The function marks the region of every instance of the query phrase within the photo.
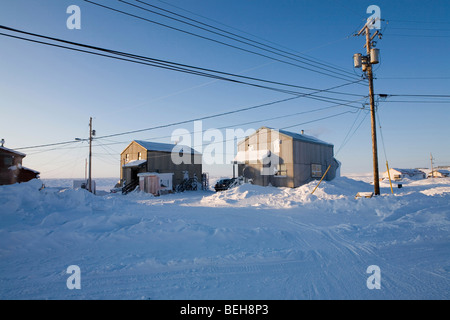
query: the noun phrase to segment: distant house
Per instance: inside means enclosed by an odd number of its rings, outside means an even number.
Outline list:
[[[40,172],[24,167],[22,163],[23,158],[27,156],[20,152],[15,151],[7,148],[3,146],[0,146],[0,185],[10,185],[10,184],[26,182],[39,177]]]
[[[438,169],[434,170],[428,174],[428,178],[432,178],[430,177],[437,178],[443,178],[450,177],[450,171],[448,170],[441,169]]]
[[[142,181],[147,181],[154,186],[156,179],[151,177],[157,176],[163,189],[173,188],[182,183],[186,176],[192,178],[195,176],[200,180],[202,176],[202,154],[186,146],[135,140],[130,143],[121,153],[121,168],[120,177],[122,186],[129,185],[134,188],[140,184],[145,188],[142,190],[159,190],[159,188],[143,186]],[[177,163],[179,158],[181,163]]]
[[[322,178],[330,165],[330,169],[325,176],[325,180],[333,180],[339,173],[340,163],[334,158],[333,145],[308,135],[281,130],[277,130],[266,127],[262,127],[252,135],[246,138],[238,144],[238,152],[233,163],[238,165],[238,174],[257,185],[295,188],[315,180]]]
[[[384,172],[383,175],[383,179],[389,179],[389,173],[390,175],[391,180],[397,181],[400,181],[405,178],[412,179],[425,179],[426,177],[426,173],[418,169],[409,169],[391,168],[388,175],[388,171]]]

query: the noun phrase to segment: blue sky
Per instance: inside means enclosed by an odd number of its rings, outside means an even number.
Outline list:
[[[292,97],[287,94],[94,56],[21,41],[0,36],[0,43],[0,77],[1,138],[6,140],[5,147],[16,148],[67,141],[87,137],[89,117],[93,117],[94,128],[100,136],[152,127],[257,105]],[[326,66],[342,68],[358,77],[361,71],[353,69],[353,53],[363,53],[364,38],[351,36],[367,20],[366,8],[373,3],[381,8],[383,37],[376,46],[381,50],[381,63],[375,67],[375,94],[449,95],[450,64],[445,62],[450,50],[450,23],[447,18],[450,7],[448,1],[357,1],[195,0],[145,0],[155,5],[257,41],[301,54]],[[99,7],[81,0],[17,0],[0,2],[0,20],[2,25],[34,33],[180,63],[296,85],[324,89],[342,85],[345,81],[218,44]],[[378,113],[382,129],[378,131],[380,171],[384,171],[385,151],[391,167],[430,167],[430,151],[435,159],[435,165],[450,165],[449,98],[407,97],[398,96],[379,102]],[[265,121],[236,128],[258,128],[264,125],[276,128],[290,127],[290,131],[307,133],[333,144],[344,173],[367,173],[372,171],[370,117],[364,118],[365,111],[318,120],[340,113],[359,109],[342,106],[332,109]],[[23,165],[41,171],[41,178],[72,178],[84,176],[84,166],[88,151],[86,142],[63,146],[20,150],[28,154]],[[190,124],[94,141],[93,177],[119,177],[120,153],[130,141],[139,139],[168,143],[174,129],[194,130],[194,125]],[[292,101],[204,121],[203,128],[234,128],[241,123],[272,118],[327,107],[334,103],[301,98]],[[129,6],[119,1],[92,0],[103,4],[163,23],[236,45],[240,44]],[[66,26],[68,5],[78,5],[81,10],[81,30],[69,30]],[[335,90],[347,93],[368,95],[368,87],[352,84]],[[211,175],[231,175],[231,166],[204,166]],[[352,96],[328,95],[328,97],[355,100]],[[345,137],[351,138],[343,145]]]

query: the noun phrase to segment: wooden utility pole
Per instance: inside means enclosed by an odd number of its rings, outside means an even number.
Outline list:
[[[89,161],[88,180],[88,191],[92,193],[92,142],[93,138],[92,131],[93,133],[92,126],[92,116],[90,119],[89,129],[90,127],[89,144]]]
[[[376,128],[375,105],[374,92],[372,63],[370,58],[372,46],[371,45],[372,38],[371,38],[369,26],[366,24],[365,28],[366,36],[366,46],[368,59],[367,64],[367,75],[369,83],[370,110],[371,114],[372,140],[373,162],[374,184],[374,195],[380,195],[379,175],[378,160],[377,141]]]
[[[365,46],[367,53],[366,57],[361,54],[354,54],[354,64],[355,68],[362,68],[363,72],[365,72],[368,80],[369,86],[370,109],[371,117],[372,142],[373,162],[374,188],[374,195],[380,195],[379,177],[378,158],[377,144],[375,107],[374,89],[373,78],[373,64],[379,63],[378,58],[378,54],[379,50],[372,48],[372,40],[378,35],[381,39],[381,34],[377,30],[372,36],[370,30],[370,25],[374,24],[376,20],[370,20],[366,24],[359,32],[356,36],[361,36],[364,32],[367,40]]]
[[[430,153],[431,167],[431,177],[434,178],[434,173],[433,162],[433,158],[432,153]]]

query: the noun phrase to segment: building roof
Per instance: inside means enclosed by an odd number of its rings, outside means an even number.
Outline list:
[[[303,134],[290,132],[291,131],[279,130],[278,130],[280,134],[282,134],[291,137],[295,140],[312,143],[317,144],[319,144],[333,147],[335,145],[326,142],[315,137]],[[277,129],[272,129],[275,130]]]
[[[294,140],[301,141],[309,143],[318,144],[327,146],[334,147],[334,145],[321,140],[312,136],[307,135],[298,133],[296,133],[284,130],[277,129],[265,126],[264,126],[257,130],[257,132],[263,129],[278,131],[280,134],[293,138]],[[246,139],[244,139],[244,140],[239,143],[243,143]]]
[[[423,171],[416,169],[407,169],[393,168],[391,169],[399,172],[403,174],[414,175],[423,175],[424,173]]]
[[[448,170],[440,169],[436,169],[432,171],[434,172],[438,172],[442,174],[450,174],[450,171]]]
[[[127,168],[138,167],[147,163],[147,160],[135,160],[137,161],[133,161],[128,163],[122,166],[125,168]]]
[[[133,140],[137,143],[149,151],[170,152],[170,153],[175,152],[192,153],[196,154],[200,154],[200,153],[196,151],[196,150],[184,145],[180,145],[161,143],[153,142],[138,140]],[[174,148],[176,147],[177,149]],[[176,151],[173,150],[175,149]]]
[[[23,157],[27,156],[25,154],[11,149],[4,147],[0,146],[0,151],[3,151],[11,153],[18,155],[22,157]]]

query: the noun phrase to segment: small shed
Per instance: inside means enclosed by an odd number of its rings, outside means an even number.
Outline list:
[[[138,173],[139,181],[139,189],[146,193],[150,193],[157,196],[164,193],[168,193],[172,192],[173,188],[173,173]]]
[[[397,181],[400,181],[405,178],[412,179],[417,179],[417,180],[426,178],[426,173],[418,169],[409,169],[391,168],[388,175],[388,171],[384,172],[383,175],[383,179],[389,179],[389,173],[390,175],[391,180]]]

